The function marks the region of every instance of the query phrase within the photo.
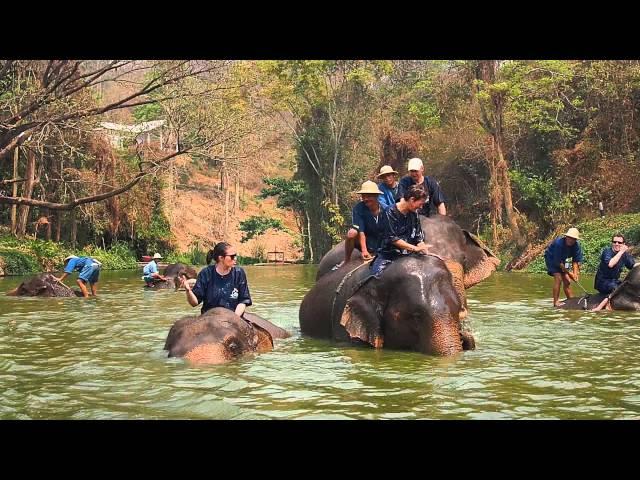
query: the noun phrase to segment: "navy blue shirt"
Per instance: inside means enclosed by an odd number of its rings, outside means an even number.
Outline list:
[[[427,192],[428,198],[423,207],[417,211],[417,213],[426,216],[436,215],[437,211],[437,208],[440,204],[445,202],[445,198],[437,181],[428,176],[424,176],[424,179],[421,185],[425,190]],[[416,183],[410,175],[408,175],[399,180],[405,192],[407,191],[410,186]]]
[[[378,183],[378,187],[383,193],[379,195],[379,201],[380,205],[384,208],[389,208],[399,201],[403,197],[405,190],[401,183],[399,181],[394,188],[388,187],[384,182]]]
[[[384,237],[384,214],[382,206],[378,215],[374,216],[364,202],[360,201],[354,207],[352,211],[353,228],[360,232],[364,233],[366,237],[366,246],[369,253],[375,253],[381,248]],[[359,242],[355,242],[359,249]]]
[[[608,263],[616,254],[611,247],[606,247],[601,254],[600,262],[596,276],[596,284],[599,279],[619,279],[623,267],[625,266],[629,269],[632,269],[635,262],[634,258],[630,255],[628,251],[624,253],[618,262],[613,268],[609,268]]]
[[[582,263],[584,259],[581,247],[579,241],[576,241],[574,245],[570,247],[565,243],[565,237],[558,237],[547,246],[544,256],[548,269],[550,268],[554,271],[560,272],[560,264],[564,264],[566,260],[570,257],[572,258],[573,262]]]
[[[192,290],[199,303],[204,302],[200,313],[204,313],[212,308],[221,307],[234,311],[239,303],[244,303],[248,306],[252,305],[246,275],[243,269],[239,267],[233,267],[229,273],[223,276],[218,273],[215,269],[215,265],[210,265],[204,269],[199,273],[195,284]]]
[[[408,243],[415,246],[424,240],[424,236],[419,218],[416,212],[408,212],[406,216],[400,212],[395,204],[394,206],[385,211],[386,220],[384,223],[385,230],[383,247],[381,251],[385,256],[392,256],[409,253],[398,248],[392,243],[398,240],[403,240]]]

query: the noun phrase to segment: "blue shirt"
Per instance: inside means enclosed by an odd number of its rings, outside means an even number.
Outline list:
[[[437,181],[428,176],[424,176],[424,179],[421,185],[425,190],[427,192],[428,198],[423,207],[417,211],[417,213],[426,216],[430,216],[437,213],[437,207],[441,204],[445,202],[445,198]],[[410,186],[416,183],[410,175],[407,175],[400,180],[405,193]]]
[[[75,270],[80,272],[86,265],[90,265],[96,262],[92,258],[83,256],[81,257],[73,258],[69,260],[65,269],[64,268],[64,272],[70,274]]]
[[[198,301],[203,303],[201,311],[203,314],[211,308],[222,307],[234,311],[239,303],[244,303],[248,306],[252,305],[246,275],[243,269],[239,267],[233,267],[229,273],[223,276],[218,273],[215,269],[215,265],[210,265],[202,270],[198,275],[196,282],[192,290]]]
[[[544,256],[548,265],[558,269],[560,264],[564,264],[566,260],[570,257],[572,258],[573,262],[582,263],[584,259],[581,247],[579,241],[576,241],[574,245],[570,247],[565,243],[565,237],[558,237],[547,246]]]
[[[143,275],[148,277],[152,275],[154,273],[159,273],[158,267],[156,262],[154,261],[156,260],[151,260],[143,269]]]
[[[635,262],[634,258],[630,255],[628,251],[624,253],[618,262],[613,268],[609,268],[608,263],[616,254],[611,247],[606,247],[601,254],[600,262],[596,276],[596,284],[599,279],[619,279],[623,267],[625,266],[629,269],[632,269]]]
[[[378,216],[374,216],[364,202],[360,201],[354,207],[352,211],[353,228],[360,232],[364,233],[366,237],[366,244],[367,250],[371,253],[375,253],[381,248],[384,237],[384,211],[381,206]]]
[[[408,212],[406,216],[400,212],[395,204],[394,206],[385,211],[386,221],[384,222],[385,230],[383,247],[381,251],[385,256],[392,256],[407,253],[397,247],[392,243],[398,240],[403,240],[408,243],[415,246],[424,240],[424,236],[419,218],[416,212]]]
[[[378,187],[383,193],[379,195],[379,203],[384,209],[389,208],[394,205],[403,197],[405,190],[401,183],[399,181],[394,188],[388,186],[383,182],[378,184]]]

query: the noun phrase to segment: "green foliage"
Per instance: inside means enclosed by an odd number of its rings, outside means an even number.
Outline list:
[[[640,244],[640,214],[637,213],[633,214],[629,214],[599,218],[585,222],[576,225],[581,234],[580,244],[585,258],[585,262],[581,267],[581,272],[594,273],[597,271],[602,250],[610,245],[612,235],[619,232],[625,235],[627,243],[636,245]],[[528,265],[524,271],[535,273],[545,273],[546,271],[543,254],[542,254]]]
[[[5,275],[24,275],[34,273],[40,271],[40,266],[34,257],[26,253],[17,250],[11,249],[0,248],[0,258],[2,262]]]
[[[238,229],[244,233],[240,241],[243,243],[257,236],[264,234],[267,230],[271,228],[282,231],[287,231],[281,220],[270,217],[257,216],[253,215],[246,220],[240,222]]]
[[[326,209],[329,214],[328,221],[323,221],[322,224],[324,229],[330,236],[333,242],[334,243],[338,243],[343,239],[345,226],[345,219],[340,212],[339,206],[333,203],[328,200],[324,200],[322,204]]]
[[[510,170],[509,174],[513,187],[520,193],[521,199],[531,210],[539,212],[542,221],[548,225],[553,225],[571,222],[575,219],[576,208],[585,205],[591,205],[592,191],[585,188],[580,188],[565,194],[561,193],[550,176],[528,173],[516,170]]]
[[[150,104],[139,105],[133,109],[133,116],[137,122],[146,122],[160,119],[163,113],[162,106],[158,103],[148,103]]]
[[[75,255],[82,256],[89,256],[101,262],[103,270],[117,270],[132,269],[137,267],[137,263],[135,255],[129,248],[126,242],[118,242],[113,244],[105,250],[94,245],[88,245]]]
[[[303,211],[305,206],[305,197],[307,193],[307,189],[304,182],[297,180],[289,180],[279,177],[265,178],[264,182],[268,187],[262,189],[258,198],[263,199],[273,196],[277,196],[277,207],[285,209],[291,209],[297,212]]]

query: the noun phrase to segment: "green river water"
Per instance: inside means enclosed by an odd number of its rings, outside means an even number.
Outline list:
[[[254,304],[250,309],[293,333],[291,338],[276,341],[275,351],[245,358],[223,366],[192,367],[180,359],[168,359],[162,348],[170,327],[180,316],[200,312],[187,304],[183,292],[143,290],[139,271],[101,272],[97,300],[0,297],[0,419],[624,419],[640,417],[640,366],[636,363],[640,332],[640,313],[563,311],[551,308],[551,278],[545,275],[497,273],[468,292],[471,323],[478,349],[450,358],[436,358],[414,353],[339,346],[299,335],[298,310],[302,298],[314,282],[316,266],[245,266]],[[21,277],[0,277],[0,291],[5,292],[21,283]],[[582,276],[581,284],[592,286],[593,277]]]

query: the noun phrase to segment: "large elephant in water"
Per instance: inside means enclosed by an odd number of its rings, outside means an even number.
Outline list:
[[[159,281],[154,283],[154,289],[167,289],[172,288],[176,290],[180,287],[180,277],[184,275],[188,279],[193,279],[197,278],[197,272],[193,267],[180,263],[174,263],[170,265],[169,263],[162,274],[168,279],[165,281]]]
[[[408,255],[399,258],[390,263],[378,278],[371,276],[368,264],[364,264],[358,259],[350,262],[342,268],[322,275],[303,300],[298,314],[302,333],[310,336],[358,343],[363,342],[377,348],[383,347],[419,351],[427,354],[450,355],[476,346],[471,334],[462,330],[460,315],[463,306],[456,291],[451,273],[442,259],[432,255]]]
[[[169,357],[182,357],[195,364],[220,364],[225,363],[244,354],[252,352],[264,352],[273,350],[273,338],[285,338],[290,336],[288,332],[255,314],[245,312],[242,319],[232,311],[221,307],[216,307],[198,316],[189,316],[179,319],[171,328],[167,337],[164,349],[169,351]]]
[[[633,266],[623,281],[611,295],[610,304],[611,309],[615,310],[640,311],[640,261]],[[589,310],[597,306],[607,295],[596,293],[589,295],[585,295],[564,300],[560,307],[564,309],[578,309]]]
[[[495,271],[501,261],[476,236],[465,230],[461,229],[451,217],[440,215],[429,217],[420,216],[421,226],[425,236],[425,243],[433,246],[428,250],[442,258],[453,277],[455,287],[463,307],[461,313],[463,319],[467,313],[466,290],[487,278]],[[336,246],[323,257],[319,265],[317,279],[329,272],[335,265],[344,259],[344,241]],[[350,259],[361,261],[360,252],[355,248]],[[348,268],[344,265],[341,270]]]
[[[47,273],[42,273],[23,281],[18,287],[8,292],[7,295],[14,296],[29,296],[52,297],[69,297],[82,296],[82,292],[72,289],[58,280],[53,274]]]

